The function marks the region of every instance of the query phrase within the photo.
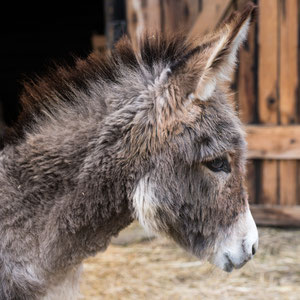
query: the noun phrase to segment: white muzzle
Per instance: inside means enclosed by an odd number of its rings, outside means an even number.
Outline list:
[[[244,265],[253,257],[257,250],[258,246],[258,233],[257,228],[251,213],[249,207],[248,207],[246,212],[241,215],[238,220],[229,230],[221,240],[217,243],[215,251],[210,260],[211,263],[217,266],[227,272],[231,272],[234,268],[237,269],[241,268]]]

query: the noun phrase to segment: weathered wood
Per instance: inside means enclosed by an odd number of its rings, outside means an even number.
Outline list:
[[[300,125],[290,126],[270,126],[248,125],[246,127],[248,147],[248,158],[265,159],[279,159],[283,160],[292,159],[300,159]]]
[[[297,188],[298,184],[297,171],[297,161],[293,160],[290,160],[286,161],[280,161],[280,166],[279,164],[280,172],[280,190],[279,188],[280,194],[280,199],[279,203],[283,205],[296,205],[297,203]]]
[[[277,124],[278,120],[278,45],[278,5],[278,1],[270,0],[260,0],[259,27],[259,33],[258,37],[259,49],[259,70],[258,79],[259,89],[258,93],[259,99],[259,119],[262,124]]]
[[[257,98],[256,84],[257,76],[257,63],[255,55],[257,45],[256,44],[256,33],[255,26],[252,26],[249,31],[248,37],[242,49],[240,50],[239,57],[238,75],[237,84],[238,99],[239,113],[240,118],[244,124],[252,123],[255,122],[257,117],[255,109]]]
[[[224,16],[232,3],[232,0],[213,0],[215,1],[207,0],[202,0],[202,8],[189,34],[190,37],[200,37],[216,29],[216,28],[220,23],[223,19]]]
[[[278,1],[270,0],[261,0],[259,3],[259,7],[260,11],[259,16],[258,35],[259,51],[258,64],[259,62],[258,83],[258,114],[260,123],[265,124],[277,124],[278,120],[278,24]],[[263,161],[261,165],[261,181],[261,191],[256,194],[260,195],[263,203],[277,204],[279,199],[278,188],[278,161]]]
[[[257,121],[257,111],[256,107],[257,103],[257,71],[258,73],[257,64],[257,41],[256,37],[257,33],[257,24],[253,24],[250,28],[246,41],[239,52],[238,67],[235,82],[233,85],[234,90],[238,93],[235,94],[236,100],[236,105],[240,119],[245,124],[253,123]],[[259,184],[257,176],[259,170],[257,170],[258,166],[253,160],[248,160],[247,169],[246,183],[249,195],[249,199],[250,203],[257,201],[256,197],[257,191],[259,188]],[[243,10],[246,4],[247,0],[236,0],[234,4],[234,9]]]
[[[271,226],[295,227],[300,227],[300,206],[284,206],[280,205],[276,206],[251,205],[251,211],[255,220],[258,225]]]
[[[259,203],[264,204],[278,204],[279,199],[278,198],[278,163],[277,161],[269,160],[264,160],[261,164],[261,169],[260,167],[261,175],[260,173],[261,185],[261,195],[257,195],[261,198],[259,199]]]
[[[147,29],[147,32],[157,32],[161,31],[162,26],[162,22],[161,5],[159,0],[146,1],[134,0],[126,0],[127,30],[135,48],[138,46],[138,40]]]
[[[291,0],[285,1],[281,0],[280,11],[280,82],[280,86],[279,90],[280,100],[279,104],[280,112],[280,123],[285,125],[288,124],[295,124],[297,117],[296,111],[298,80],[298,0]]]
[[[176,1],[174,0],[161,1],[157,0],[146,0],[142,1],[138,0],[126,0],[127,8],[127,22],[128,32],[136,48],[139,39],[144,32],[152,33],[161,32],[165,32],[173,34],[179,31],[187,33],[197,18],[200,7],[199,1],[189,0]]]
[[[191,0],[185,0],[177,1],[171,0],[161,1],[162,5],[161,7],[163,19],[162,26],[162,32],[168,32],[172,34],[179,31],[184,33],[188,32],[194,24],[199,14],[200,6],[199,1]]]
[[[298,0],[292,0],[286,1],[280,0],[279,14],[280,20],[280,59],[279,92],[280,99],[279,103],[280,123],[284,125],[295,123],[297,118],[297,100],[298,76]],[[295,205],[297,201],[297,188],[298,184],[297,171],[298,166],[297,161],[280,161],[280,204],[285,205]]]

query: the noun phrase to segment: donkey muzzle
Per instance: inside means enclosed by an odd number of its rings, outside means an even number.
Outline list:
[[[254,221],[249,208],[247,208],[247,211],[240,216],[237,222],[233,224],[228,233],[222,239],[218,244],[217,248],[215,252],[210,261],[215,265],[227,272],[230,272],[234,269],[238,269],[242,267],[250,260],[251,260],[257,251],[258,247],[258,235],[257,228]]]

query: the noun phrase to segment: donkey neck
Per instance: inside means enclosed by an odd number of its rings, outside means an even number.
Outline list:
[[[25,229],[27,223],[32,222],[30,232],[38,238],[42,262],[46,260],[48,265],[43,267],[50,270],[62,269],[80,262],[81,260],[106,248],[112,236],[117,234],[132,221],[132,215],[128,199],[127,182],[126,174],[122,172],[117,176],[112,175],[118,173],[115,168],[116,157],[97,141],[102,138],[101,123],[97,124],[94,119],[82,121],[77,119],[70,125],[54,130],[45,127],[42,132],[28,136],[20,145],[5,147],[2,153],[3,167],[6,178],[10,178],[11,185],[5,191],[15,196],[13,206],[16,212],[21,207]],[[10,201],[11,197],[6,197],[3,201]],[[5,218],[0,209],[0,216]],[[60,249],[54,253],[53,248]]]

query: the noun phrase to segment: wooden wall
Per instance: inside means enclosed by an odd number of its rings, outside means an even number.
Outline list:
[[[253,208],[266,212],[259,215],[259,223],[264,224],[271,224],[287,225],[300,224],[300,161],[300,153],[299,66],[299,0],[258,0],[259,13],[257,26],[251,29],[253,33],[249,35],[248,41],[241,53],[241,61],[237,78],[237,89],[239,93],[240,115],[245,124],[249,124],[248,129],[249,157],[249,171],[248,182],[251,204],[260,205]],[[253,83],[249,88],[245,87],[249,83]]]
[[[249,148],[248,159],[248,174],[247,179],[252,211],[257,222],[264,225],[300,226],[300,133],[299,56],[299,15],[300,9],[298,0],[257,0],[256,3],[259,7],[258,19],[255,25],[251,27],[247,41],[239,53],[240,61],[232,88],[236,91],[236,105],[242,120],[247,127]],[[192,36],[197,35],[201,36],[214,29],[235,9],[241,9],[247,0],[184,0],[180,1],[170,0],[163,1],[155,0],[127,0],[127,21],[128,31],[135,42],[145,29],[149,31],[154,30],[169,32],[181,30]]]

